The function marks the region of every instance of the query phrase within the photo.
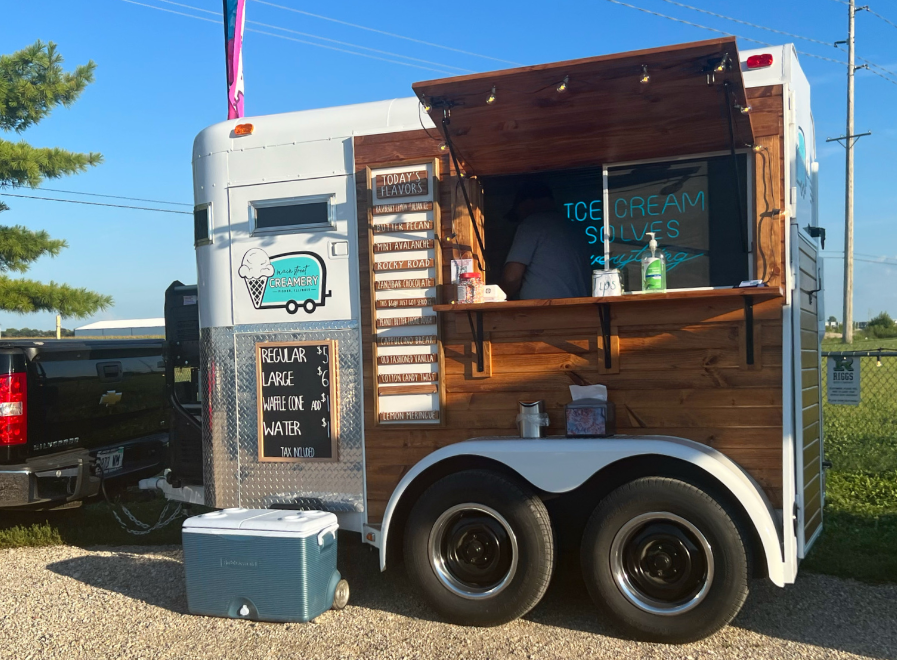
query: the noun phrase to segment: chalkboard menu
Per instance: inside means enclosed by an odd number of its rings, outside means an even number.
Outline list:
[[[338,461],[338,370],[335,362],[337,342],[333,340],[291,342],[262,342],[256,344],[259,461],[273,462]]]

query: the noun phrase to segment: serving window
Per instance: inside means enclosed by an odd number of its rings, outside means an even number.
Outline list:
[[[667,289],[735,286],[749,278],[748,183],[747,155],[742,153],[733,158],[728,155],[588,168],[521,175],[482,177],[485,225],[485,252],[488,265],[487,282],[498,283],[520,219],[514,217],[513,205],[516,192],[534,181],[551,188],[555,209],[575,228],[573,235],[581,244],[570,248],[588,251],[590,270],[602,270],[606,263],[622,272],[626,292],[639,291],[641,287],[641,260],[648,252],[649,232],[653,232],[667,260]]]
[[[637,291],[641,289],[640,262],[648,250],[649,232],[654,232],[660,250],[664,252],[667,264],[667,289],[734,286],[749,278],[749,248],[747,194],[747,156],[739,153],[734,161],[730,155],[684,160],[607,167],[608,214],[601,238],[606,248],[610,267],[624,271],[628,282],[627,290]]]

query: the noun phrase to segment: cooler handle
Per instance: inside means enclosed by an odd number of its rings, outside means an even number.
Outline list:
[[[338,523],[336,523],[322,530],[317,536],[318,545],[323,546],[325,542],[325,538],[328,534],[332,535],[332,542],[336,540],[336,533],[339,527]]]

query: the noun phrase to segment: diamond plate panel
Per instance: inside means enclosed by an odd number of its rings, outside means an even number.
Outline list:
[[[204,408],[205,497],[208,504],[218,507],[238,506],[260,508],[290,502],[298,497],[320,499],[326,509],[338,511],[364,511],[363,492],[364,485],[361,350],[358,322],[327,323],[311,323],[250,325],[202,330],[203,362],[212,415]],[[312,341],[322,339],[337,339],[340,429],[339,461],[330,463],[259,463],[258,456],[255,344],[259,342]]]

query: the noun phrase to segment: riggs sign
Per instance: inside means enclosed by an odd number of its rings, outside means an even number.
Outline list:
[[[860,382],[861,366],[859,357],[829,356],[827,362],[827,400],[830,404],[853,405],[860,405]]]

